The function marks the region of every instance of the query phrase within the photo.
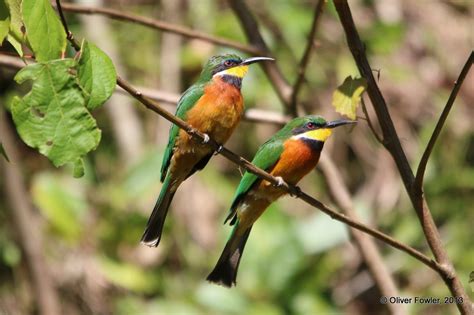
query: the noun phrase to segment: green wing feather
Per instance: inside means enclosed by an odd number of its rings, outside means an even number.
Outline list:
[[[204,93],[205,83],[200,83],[192,86],[185,91],[179,100],[177,107],[176,116],[186,121],[186,116],[188,111],[194,106]],[[173,153],[176,140],[179,133],[179,127],[173,124],[170,128],[168,145],[167,146],[164,154],[161,171],[161,182],[163,182],[166,176]]]
[[[268,170],[277,163],[282,153],[284,148],[283,144],[285,140],[277,136],[272,138],[266,142],[260,147],[251,163],[260,168],[264,170]],[[240,182],[234,197],[230,210],[229,214],[225,221],[226,222],[235,216],[237,207],[242,199],[259,180],[259,177],[249,172],[245,172],[245,173]],[[234,220],[232,220],[231,225],[233,224]]]

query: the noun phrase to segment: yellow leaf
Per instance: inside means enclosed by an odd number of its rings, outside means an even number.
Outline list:
[[[357,119],[356,118],[356,111],[359,105],[360,105],[362,93],[366,90],[367,84],[365,78],[352,78],[352,76],[348,76],[340,86],[334,91],[332,100],[332,104],[337,112],[348,117],[353,120]]]

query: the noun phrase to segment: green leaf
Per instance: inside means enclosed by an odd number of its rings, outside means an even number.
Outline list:
[[[23,51],[22,44],[25,40],[22,18],[21,13],[21,0],[5,0],[4,4],[5,3],[8,8],[10,17],[9,31],[7,37],[7,41],[13,46],[20,56],[23,56]]]
[[[3,41],[7,35],[9,31],[10,24],[10,20],[11,19],[7,18],[4,20],[0,20],[0,47],[3,42]]]
[[[83,160],[82,158],[79,158],[74,162],[74,166],[73,177],[78,178],[84,176],[84,165]]]
[[[1,142],[0,143],[0,155],[2,155],[9,163],[10,161],[3,146]]]
[[[22,0],[22,10],[24,22],[26,29],[26,34],[37,61],[46,61],[60,58],[66,50],[66,34],[59,19],[48,0]]]
[[[23,25],[21,13],[21,0],[5,0],[5,3],[8,8],[10,15],[11,22],[10,25],[10,34],[14,37],[19,41],[24,37],[22,30]]]
[[[367,86],[366,80],[363,78],[352,78],[352,76],[348,76],[340,86],[334,91],[332,100],[332,104],[335,108],[337,112],[348,117],[353,120],[357,119],[356,118],[356,111],[361,101],[361,95],[365,90]]]
[[[105,53],[92,43],[85,42],[82,48],[81,59],[80,57],[78,72],[79,80],[87,95],[87,108],[91,110],[96,108],[104,103],[112,94],[116,85],[116,72],[113,64],[110,58]]]
[[[0,46],[2,45],[3,41],[7,35],[9,31],[10,27],[10,19],[8,9],[7,9],[5,1],[0,1]]]
[[[29,80],[33,80],[33,85],[31,91],[21,99],[17,97],[13,100],[12,109],[13,119],[20,135],[24,142],[49,158],[56,167],[68,163],[77,163],[78,159],[97,147],[100,140],[101,134],[94,119],[85,107],[85,101],[75,75],[76,60],[68,59],[62,59],[49,62],[30,65],[24,68],[16,75],[15,79],[19,84]]]

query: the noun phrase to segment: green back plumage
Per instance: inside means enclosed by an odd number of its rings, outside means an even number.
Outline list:
[[[229,59],[236,60],[241,60],[240,56],[233,54],[226,54],[211,57],[204,66],[197,82],[186,90],[182,95],[178,102],[176,116],[186,121],[187,112],[194,106],[204,93],[205,86],[212,80],[213,73],[221,66],[224,61]],[[177,137],[179,133],[179,127],[173,124],[170,128],[168,145],[166,147],[162,163],[161,172],[161,182],[163,182],[166,176],[169,167]]]
[[[176,116],[184,120],[186,120],[187,113],[195,104],[204,93],[205,83],[200,83],[192,86],[185,91],[178,102]],[[163,182],[166,176],[167,172],[173,153],[173,151],[177,137],[179,133],[179,127],[173,124],[170,128],[168,145],[166,147],[163,159],[161,171],[161,182]]]
[[[285,141],[291,137],[296,129],[300,128],[309,122],[312,122],[318,124],[324,124],[327,122],[320,116],[307,115],[309,116],[298,117],[289,122],[259,148],[251,163],[262,169],[267,171],[277,163],[283,151]],[[225,221],[226,222],[235,216],[236,210],[241,200],[252,188],[259,180],[259,176],[246,171],[240,182],[235,194],[228,216]]]

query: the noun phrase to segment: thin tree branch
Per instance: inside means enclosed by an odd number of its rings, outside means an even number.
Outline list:
[[[294,196],[321,210],[332,218],[364,232],[398,249],[407,253],[436,271],[442,267],[435,261],[429,258],[422,253],[411,247],[400,242],[393,238],[362,223],[352,220],[345,215],[332,210],[316,199],[301,191],[299,187],[291,185],[277,178],[257,167],[247,160],[224,147],[212,139],[207,135],[194,128],[181,119],[173,115],[151,100],[143,96],[141,92],[137,90],[126,81],[119,76],[117,78],[117,84],[147,108],[155,112],[185,131],[195,140],[211,147],[217,153],[222,155],[232,162],[263,179],[284,190]]]
[[[130,22],[152,28],[181,35],[188,38],[201,40],[218,45],[236,49],[253,55],[263,55],[264,51],[255,47],[243,44],[223,38],[212,36],[202,32],[193,30],[189,28],[150,18],[148,18],[112,9],[100,7],[92,7],[67,3],[63,3],[61,8],[65,11],[83,14],[98,14],[106,16],[113,19]],[[60,11],[58,5],[56,6],[59,12]],[[57,4],[60,0],[55,0]]]
[[[381,144],[383,145],[383,139],[379,136],[374,127],[370,119],[365,102],[363,96],[361,98],[362,109],[364,113],[365,117],[369,127],[377,141]]]
[[[462,69],[457,80],[455,82],[453,88],[446,104],[435,128],[420,161],[416,174],[415,180],[413,186],[413,193],[418,194],[422,194],[424,176],[427,164],[432,151],[444,125],[458,93],[474,61],[474,53],[472,50]]]
[[[426,239],[435,257],[436,261],[440,263],[442,267],[438,272],[450,290],[453,296],[462,298],[464,303],[456,305],[461,313],[465,314],[472,313],[474,308],[467,295],[462,284],[456,274],[453,266],[446,252],[426,201],[422,195],[414,194],[412,189],[415,178],[401,145],[386,104],[384,99],[378,87],[367,59],[364,47],[357,32],[347,0],[334,0],[335,6],[345,32],[348,45],[358,67],[360,73],[367,81],[368,86],[367,91],[376,112],[383,133],[384,145],[392,156],[396,164],[407,192],[415,209],[421,224]]]
[[[313,41],[316,35],[319,22],[324,6],[325,2],[324,0],[319,0],[315,6],[313,21],[304,52],[303,56],[299,64],[297,74],[297,78],[293,86],[291,95],[290,99],[289,110],[290,114],[297,117],[297,103],[298,95],[304,81],[305,72],[307,67],[309,63],[310,58],[314,45]]]
[[[25,255],[25,260],[30,274],[32,287],[36,302],[38,305],[39,313],[45,315],[53,315],[60,314],[60,305],[58,296],[43,254],[45,251],[41,239],[41,230],[34,218],[34,212],[28,198],[28,191],[24,184],[24,179],[22,175],[19,154],[15,146],[14,133],[10,128],[4,113],[4,110],[0,108],[0,132],[5,149],[8,153],[11,161],[9,163],[0,157],[0,168],[2,168],[5,175],[5,183],[6,199],[10,205],[14,228],[18,233],[19,241]]]
[[[267,55],[272,55],[258,29],[258,24],[254,17],[243,0],[229,0],[229,4],[239,20],[248,39],[251,44],[257,47]],[[260,63],[273,86],[278,96],[285,106],[285,114],[290,114],[289,106],[292,88],[287,81],[286,81],[276,63]]]

